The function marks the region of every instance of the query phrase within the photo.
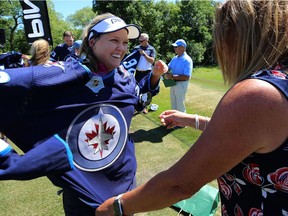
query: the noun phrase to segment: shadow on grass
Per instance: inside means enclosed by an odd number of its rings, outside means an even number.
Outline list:
[[[163,137],[164,137],[173,131],[173,129],[166,129],[166,127],[162,126],[161,126],[148,130],[146,130],[140,129],[134,132],[130,133],[132,140],[133,138],[134,143],[138,143],[140,142],[147,141],[152,143],[156,143],[163,142]]]

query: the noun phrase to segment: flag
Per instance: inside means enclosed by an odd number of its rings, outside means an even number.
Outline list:
[[[41,38],[47,40],[51,46],[52,45],[53,45],[50,27],[49,17],[47,7],[46,1],[44,0],[39,1],[39,0],[34,1],[26,0],[20,0],[20,3],[22,7],[23,11],[23,17],[25,32],[27,39],[29,44],[33,43],[36,40]]]

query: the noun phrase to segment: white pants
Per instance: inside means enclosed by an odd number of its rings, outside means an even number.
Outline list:
[[[171,86],[170,89],[170,96],[172,110],[173,109],[183,112],[186,112],[185,101],[185,96],[188,88],[189,80],[187,81],[178,81],[175,86]]]

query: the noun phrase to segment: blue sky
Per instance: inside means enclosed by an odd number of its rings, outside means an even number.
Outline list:
[[[55,11],[62,14],[64,17],[65,18],[70,15],[74,13],[76,11],[88,6],[91,7],[92,7],[92,0],[52,0],[54,4]]]

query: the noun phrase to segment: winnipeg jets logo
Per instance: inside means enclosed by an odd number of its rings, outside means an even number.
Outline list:
[[[70,126],[67,133],[66,140],[73,154],[74,163],[79,169],[87,171],[96,171],[101,170],[113,164],[121,154],[125,146],[128,131],[126,122],[124,116],[118,108],[109,104],[101,104],[92,106],[78,114],[73,121]]]
[[[86,134],[87,138],[87,140],[85,140],[88,144],[89,146],[93,146],[93,147],[95,150],[94,154],[97,154],[99,151],[101,158],[102,156],[103,150],[108,150],[108,144],[110,139],[113,139],[114,130],[115,126],[114,126],[111,128],[107,127],[107,122],[104,123],[104,125],[100,116],[100,120],[99,124],[95,124],[95,130],[92,131],[92,133],[88,133]]]

